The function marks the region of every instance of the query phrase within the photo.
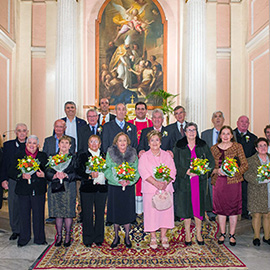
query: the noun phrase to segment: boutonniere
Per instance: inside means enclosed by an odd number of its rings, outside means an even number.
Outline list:
[[[97,130],[100,134],[102,131],[102,126],[99,126],[97,129]]]
[[[247,134],[245,137],[247,144],[249,142],[250,138]]]
[[[163,131],[162,137],[167,137],[168,136],[168,132],[167,131]]]
[[[131,127],[129,126],[127,126],[127,132],[130,132],[131,131]]]

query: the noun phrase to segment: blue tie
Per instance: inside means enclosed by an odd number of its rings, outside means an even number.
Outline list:
[[[123,129],[124,127],[125,122],[124,124],[124,122],[120,122],[120,128]]]
[[[96,131],[95,126],[92,126],[92,131],[94,135],[96,135]]]

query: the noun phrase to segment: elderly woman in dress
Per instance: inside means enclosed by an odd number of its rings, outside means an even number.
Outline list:
[[[242,213],[242,192],[241,183],[243,179],[242,175],[248,170],[248,164],[243,149],[242,145],[236,142],[232,130],[230,126],[223,126],[220,131],[218,138],[218,143],[211,147],[211,151],[215,160],[215,168],[213,171],[211,178],[211,182],[213,186],[213,212],[218,215],[218,220],[220,228],[220,236],[218,240],[218,244],[223,244],[226,237],[226,219],[229,215],[230,230],[229,237],[229,242],[232,247],[236,245],[235,231],[237,223],[237,216]],[[240,164],[238,173],[237,171],[233,177],[226,176],[220,167],[223,161],[226,157],[238,160]]]
[[[151,130],[147,135],[148,143],[151,149],[144,153],[139,160],[139,167],[138,165],[139,172],[142,178],[142,185],[144,217],[144,232],[150,232],[151,238],[150,247],[156,250],[157,246],[156,231],[160,229],[161,235],[161,243],[164,248],[168,248],[169,246],[168,240],[166,236],[167,229],[172,229],[174,226],[174,210],[173,205],[169,208],[165,210],[161,211],[155,209],[152,205],[152,199],[156,192],[160,191],[165,190],[170,192],[173,199],[173,194],[174,190],[172,184],[175,179],[176,171],[173,159],[169,153],[165,151],[160,148],[161,144],[161,140],[162,136],[160,132],[156,130]],[[169,182],[165,181],[159,181],[155,179],[154,174],[154,169],[162,164],[166,165],[170,170],[170,176],[171,178]]]
[[[194,218],[196,227],[196,233],[197,243],[200,245],[204,245],[204,241],[201,232],[202,221],[205,215],[206,207],[209,203],[209,195],[207,192],[207,174],[198,176],[190,171],[191,158],[197,158],[208,159],[210,168],[214,168],[214,160],[210,150],[206,142],[197,137],[197,124],[190,122],[185,125],[184,131],[186,136],[182,139],[178,140],[174,148],[174,159],[177,171],[176,184],[176,194],[175,198],[177,207],[176,211],[176,215],[184,219],[185,231],[185,245],[189,246],[192,245],[190,228],[191,222],[191,218]]]
[[[259,183],[257,179],[258,166],[269,164],[270,160],[270,155],[267,153],[269,144],[267,139],[260,137],[255,143],[255,148],[257,153],[247,159],[249,168],[245,174],[245,178],[248,182],[248,209],[251,213],[252,217],[252,224],[254,231],[254,237],[253,244],[256,246],[260,246],[260,239],[261,219],[263,219],[263,224],[264,234],[263,241],[270,245],[270,183]]]
[[[69,152],[71,145],[71,137],[64,135],[59,140],[59,155],[66,155],[68,159],[64,170],[60,172],[55,170],[54,168],[48,167],[46,170],[46,175],[47,179],[51,182],[49,185],[48,193],[50,193],[49,208],[49,217],[55,217],[56,221],[57,238],[55,244],[56,248],[62,245],[62,233],[63,221],[65,224],[65,236],[64,247],[69,247],[71,243],[71,236],[70,236],[73,218],[76,216],[75,210],[76,200],[76,176],[74,167],[75,163],[75,159]]]
[[[104,216],[105,206],[107,198],[107,186],[105,182],[104,174],[102,173],[92,171],[92,172],[86,170],[86,164],[88,161],[89,157],[99,156],[105,159],[105,154],[100,151],[101,141],[100,137],[97,135],[91,135],[88,140],[88,151],[83,153],[79,155],[77,162],[77,172],[81,179],[81,185],[80,189],[82,210],[83,244],[87,247],[91,247],[94,242],[97,246],[101,246],[104,240]],[[97,177],[103,177],[102,181],[96,183],[94,182]],[[96,210],[93,213],[93,207]]]
[[[34,239],[34,243],[41,245],[47,244],[45,237],[44,220],[45,192],[46,194],[47,184],[44,172],[47,161],[47,155],[43,152],[39,152],[39,141],[38,137],[34,135],[31,135],[27,138],[25,150],[17,154],[14,161],[14,165],[9,169],[9,177],[17,181],[15,191],[19,198],[20,222],[20,233],[17,245],[20,247],[27,245],[31,238],[31,209],[32,211],[32,216]],[[18,159],[22,159],[27,156],[30,156],[40,162],[39,168],[34,174],[22,173],[18,168],[17,170]]]
[[[115,237],[111,245],[111,249],[115,247],[120,243],[120,239],[119,234],[120,225],[123,225],[125,230],[125,240],[124,240],[126,247],[130,248],[132,245],[129,237],[130,223],[135,221],[136,217],[135,210],[135,184],[139,178],[138,167],[138,160],[136,150],[130,146],[130,139],[125,133],[121,132],[115,136],[112,146],[108,148],[106,159],[107,168],[105,172],[105,176],[108,181],[108,192],[107,215],[107,221],[114,224]],[[117,167],[126,161],[130,166],[136,170],[135,177],[133,181],[129,181],[125,180],[119,181],[116,176],[115,167]],[[121,187],[125,187],[125,191],[124,188]]]

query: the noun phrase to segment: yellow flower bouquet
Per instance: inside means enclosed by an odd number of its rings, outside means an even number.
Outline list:
[[[190,168],[190,172],[195,174],[199,176],[202,175],[203,175],[210,171],[209,164],[209,163],[208,159],[194,158],[192,158],[191,161]]]

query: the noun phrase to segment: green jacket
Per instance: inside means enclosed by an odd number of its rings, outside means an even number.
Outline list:
[[[115,179],[113,171],[113,168],[118,166],[124,162],[128,162],[130,166],[134,168],[136,171],[134,181],[130,182],[130,186],[135,184],[138,180],[140,176],[138,172],[138,160],[136,150],[130,146],[128,146],[126,151],[125,154],[121,154],[116,145],[114,145],[110,147],[109,146],[108,151],[106,157],[106,164],[107,168],[104,173],[107,180],[108,180],[108,184],[116,186],[121,186],[117,179]]]
[[[175,189],[176,211],[177,216],[183,218],[193,218],[193,212],[191,198],[191,192],[190,177],[186,173],[190,167],[191,159],[191,154],[186,137],[182,138],[184,139],[179,140],[176,144],[174,148],[174,159],[177,171],[175,183]],[[199,177],[200,203],[200,215],[204,217],[205,215],[205,211],[209,211],[212,210],[212,205],[210,195],[208,191],[208,182],[207,180],[211,173],[212,172],[208,172],[208,174],[203,175]],[[205,141],[202,140],[197,137],[196,140],[196,146],[195,150],[197,158],[207,158],[209,161],[209,166],[213,171],[215,164],[214,159],[208,146]]]

